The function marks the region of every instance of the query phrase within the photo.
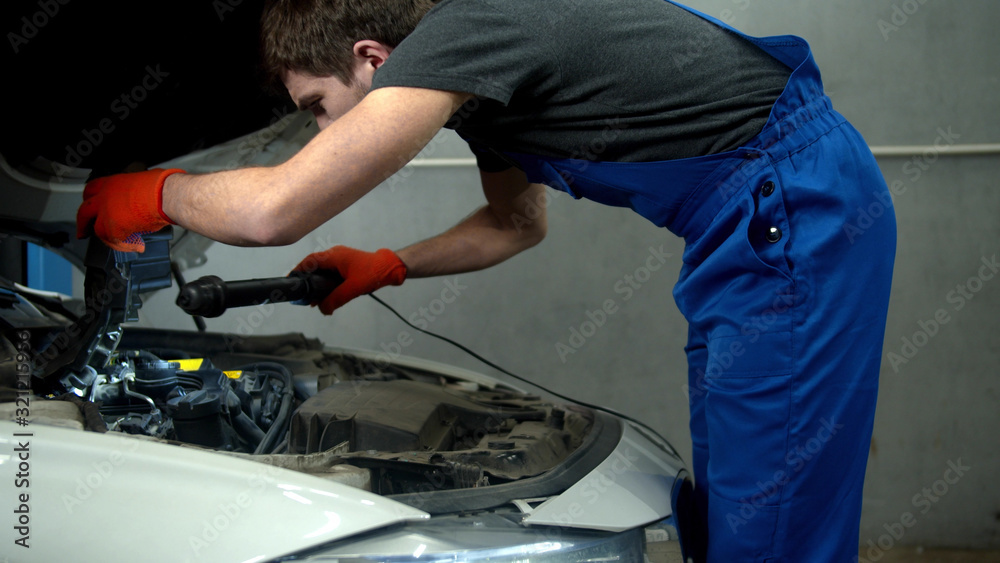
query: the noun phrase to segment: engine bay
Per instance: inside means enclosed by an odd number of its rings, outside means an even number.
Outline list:
[[[537,476],[558,465],[583,443],[593,423],[593,414],[581,407],[559,404],[511,389],[489,388],[423,370],[396,365],[379,364],[377,360],[327,349],[317,341],[295,335],[241,339],[240,352],[218,350],[233,340],[225,335],[134,329],[122,341],[187,341],[191,349],[127,348],[116,353],[115,363],[95,372],[91,383],[80,390],[85,404],[96,404],[106,431],[127,433],[190,447],[206,448],[332,479],[381,494],[398,494],[479,487]],[[276,341],[282,342],[282,356],[270,353]],[[266,354],[253,352],[258,341]]]
[[[601,434],[602,416],[582,406],[558,403],[487,379],[478,380],[405,361],[384,361],[373,353],[338,350],[299,334],[252,336],[128,327],[126,323],[136,320],[140,293],[170,286],[169,235],[145,236],[147,251],[142,254],[112,252],[98,242],[91,244],[86,261],[86,299],[75,303],[4,282],[0,309],[4,348],[12,353],[0,366],[0,384],[23,393],[12,351],[27,334],[30,344],[32,405],[60,403],[35,423],[54,423],[93,432],[113,432],[190,448],[199,448],[295,470],[397,498],[419,497],[424,508],[431,493],[526,484],[525,497],[557,493],[567,478],[549,480],[547,474],[570,459],[580,459]],[[463,510],[491,504],[488,494],[437,503],[439,511]],[[14,402],[5,395],[0,402],[0,417],[13,418]],[[576,464],[575,475],[593,466]],[[606,444],[593,453],[598,461]]]
[[[221,371],[205,359],[162,360],[147,350],[128,350],[118,355],[119,361],[101,372],[94,371],[93,382],[84,389],[87,401],[100,404],[99,410],[109,430],[160,438],[222,450],[253,453],[269,452],[286,426],[293,398],[292,375],[285,367],[275,363],[256,363],[237,370]]]

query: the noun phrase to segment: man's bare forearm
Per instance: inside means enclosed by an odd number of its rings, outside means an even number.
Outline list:
[[[452,229],[442,234],[399,250],[397,254],[407,267],[407,278],[415,278],[454,274],[480,270],[497,264],[540,242],[544,235],[535,231],[519,233],[500,229],[488,208],[483,207]]]
[[[268,168],[248,168],[200,175],[175,175],[168,177],[164,185],[162,206],[165,214],[178,224],[217,241],[240,246],[262,246],[274,243],[274,236],[267,229],[273,225],[274,210],[281,207],[282,189],[274,185],[275,179],[282,172]]]
[[[356,200],[348,195],[359,190],[339,184],[332,179],[322,183],[310,182],[294,161],[276,167],[243,169],[196,175],[173,175],[167,178],[163,191],[163,211],[177,224],[220,242],[241,246],[280,246],[293,243],[344,209]]]
[[[520,171],[513,170],[503,173],[484,175],[484,190],[490,203],[481,208],[445,233],[402,249],[396,253],[408,268],[407,277],[414,278],[453,274],[479,270],[495,265],[539,243],[546,235],[547,223],[544,207],[536,203],[542,199],[545,187],[537,184],[528,184]]]
[[[469,96],[465,94],[413,88],[386,88],[371,92],[359,105],[326,128],[289,161],[276,167],[243,169],[200,175],[173,175],[167,178],[162,193],[163,212],[179,225],[219,241],[243,246],[279,246],[293,243],[348,207],[400,168],[420,150]]]

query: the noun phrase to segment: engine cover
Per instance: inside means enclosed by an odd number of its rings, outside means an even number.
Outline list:
[[[518,406],[504,407],[480,403],[458,395],[458,392],[407,380],[380,381],[336,382],[303,403],[292,420],[289,447],[291,453],[306,454],[324,451],[345,441],[349,443],[349,451],[379,450],[383,452],[438,451],[475,448],[484,435],[497,432],[506,421],[545,420],[548,414],[544,409]]]

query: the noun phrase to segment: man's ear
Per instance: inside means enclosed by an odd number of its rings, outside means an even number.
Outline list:
[[[367,39],[356,42],[353,48],[356,69],[367,75],[373,74],[385,61],[393,49],[377,41]]]

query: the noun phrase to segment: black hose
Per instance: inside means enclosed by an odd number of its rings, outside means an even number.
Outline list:
[[[283,365],[273,362],[259,362],[235,369],[242,371],[269,371],[281,377],[283,385],[282,401],[274,421],[254,451],[254,455],[271,453],[278,444],[283,436],[291,415],[291,407],[294,396],[293,378],[291,372]]]
[[[249,443],[256,448],[262,442],[266,435],[264,431],[259,428],[245,413],[239,410],[235,410],[236,414],[231,418],[233,427],[239,435]]]
[[[242,403],[239,397],[230,387],[225,390],[225,399],[226,405],[230,414],[230,420],[233,428],[239,436],[249,443],[255,449],[263,439],[265,434],[242,409]]]

